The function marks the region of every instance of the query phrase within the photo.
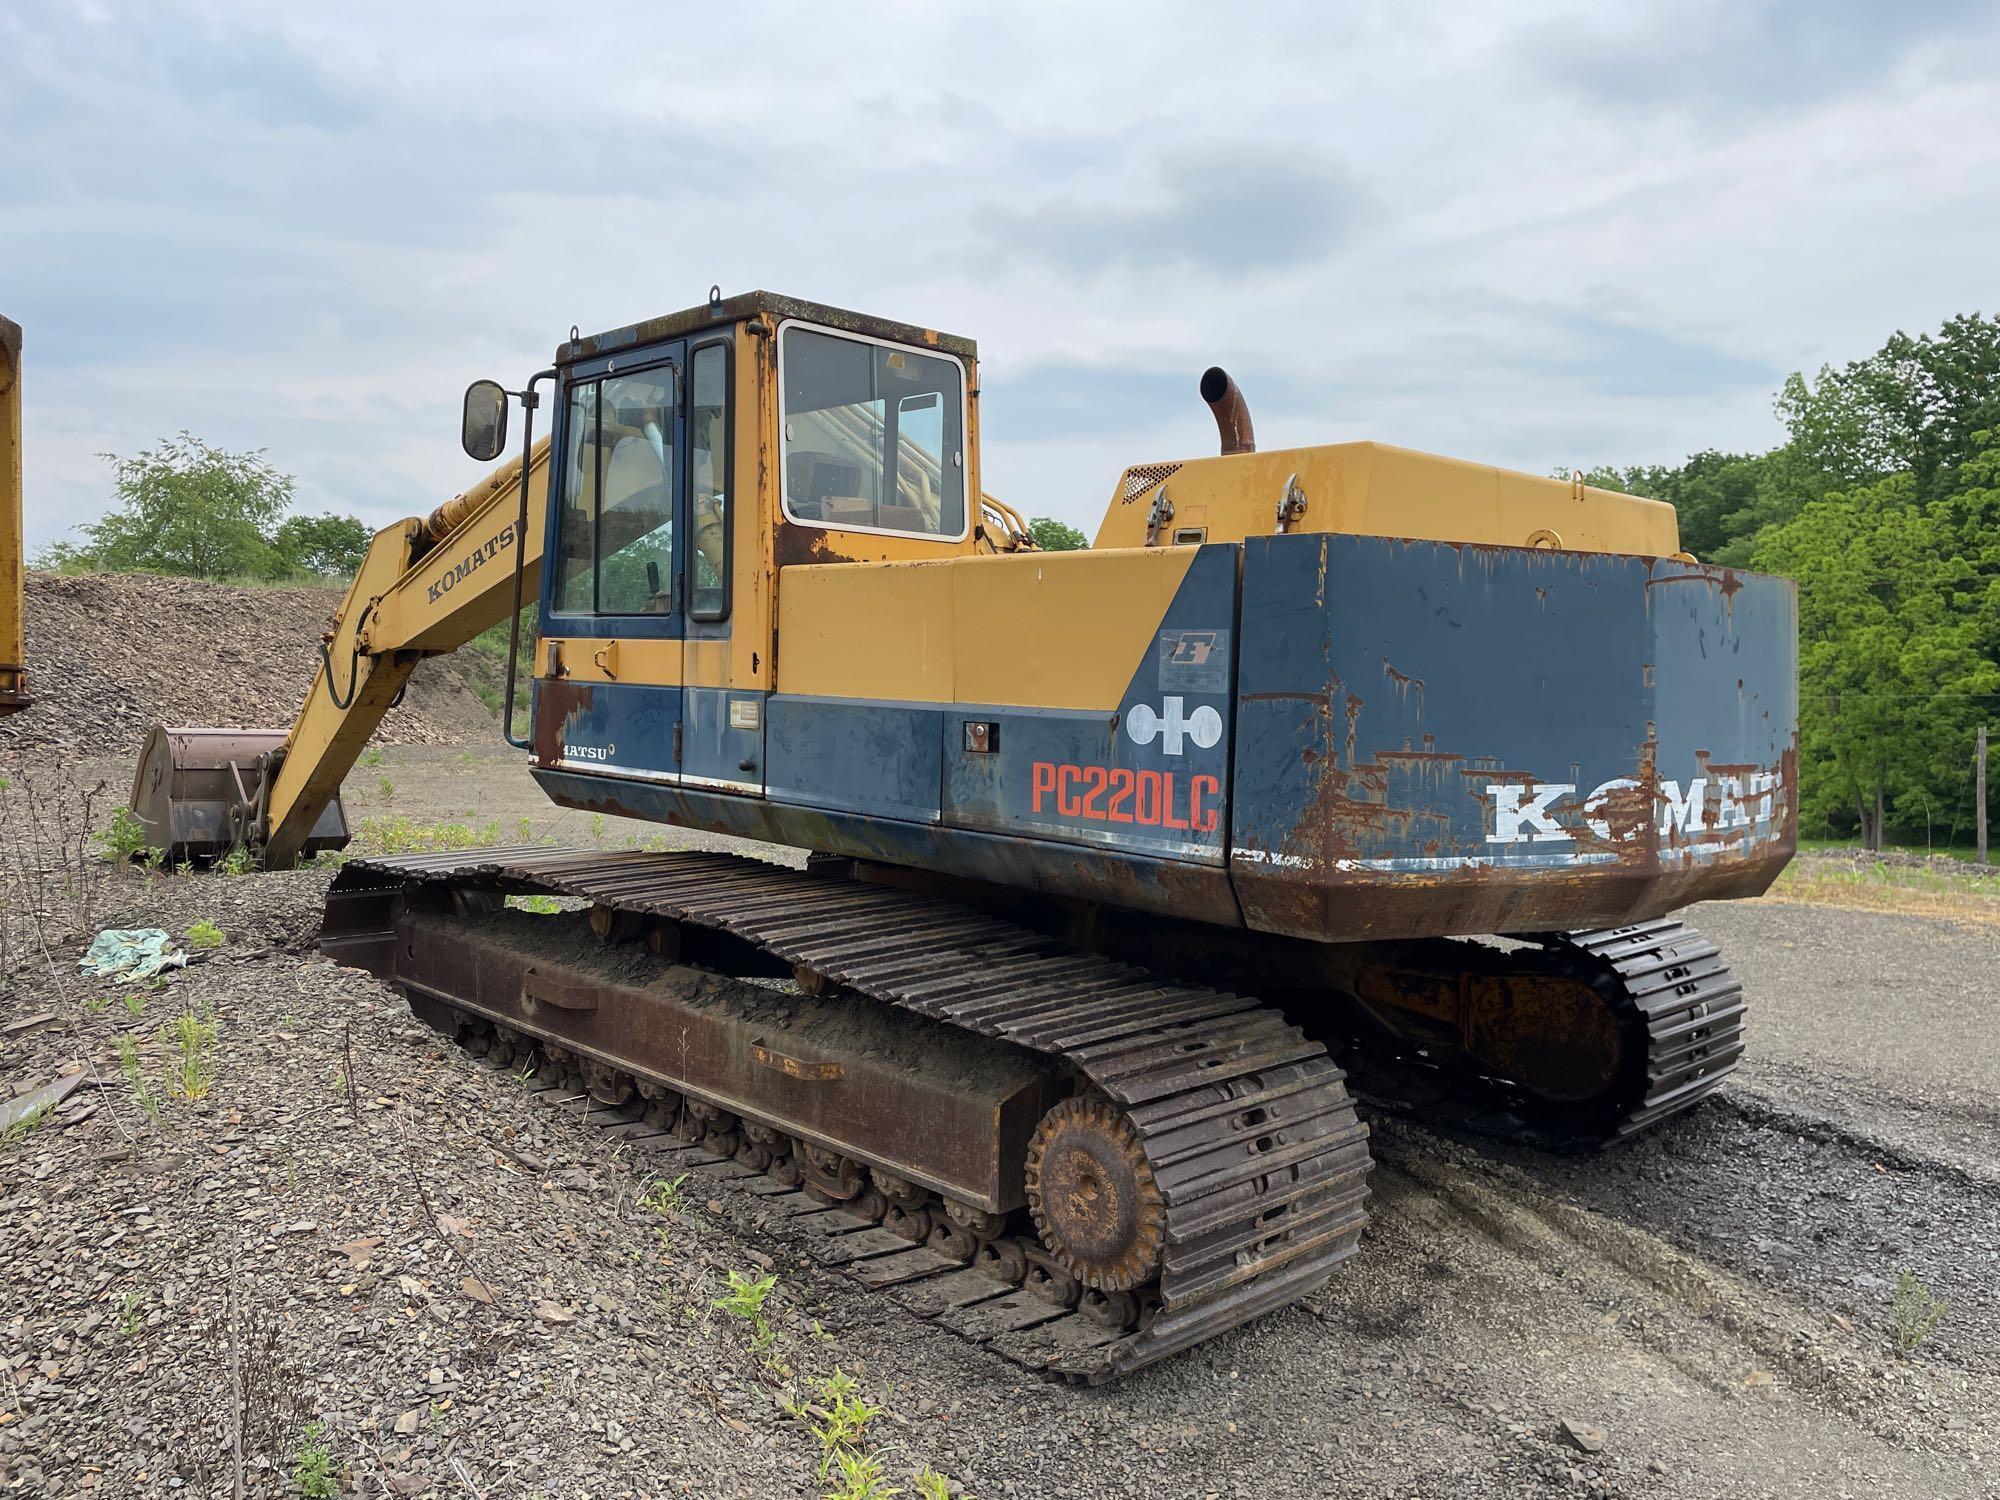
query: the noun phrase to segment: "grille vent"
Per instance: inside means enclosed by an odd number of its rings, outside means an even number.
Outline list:
[[[1178,462],[1136,465],[1126,470],[1121,487],[1120,498],[1123,503],[1131,502],[1178,471],[1182,465]]]

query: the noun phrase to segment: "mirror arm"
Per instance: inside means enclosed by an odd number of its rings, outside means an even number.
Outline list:
[[[534,375],[520,393],[508,393],[519,397],[523,407],[523,444],[519,482],[519,501],[515,535],[512,604],[509,620],[509,642],[502,728],[505,741],[515,749],[528,750],[532,748],[532,723],[528,737],[517,737],[512,729],[517,678],[518,646],[521,614],[529,487],[533,440],[533,415],[540,404],[536,386],[545,379],[553,379],[557,372],[550,367]]]

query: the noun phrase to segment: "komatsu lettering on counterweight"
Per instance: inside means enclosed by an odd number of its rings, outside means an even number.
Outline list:
[[[1643,814],[1628,801],[1615,827],[1610,813],[1623,793],[1640,792],[1642,783],[1622,776],[1600,783],[1578,801],[1575,783],[1489,784],[1480,794],[1493,800],[1492,832],[1485,836],[1489,845],[1574,840],[1579,826],[1597,841],[1629,841],[1641,833]],[[1660,780],[1651,803],[1652,826],[1661,837],[1691,839],[1741,828],[1770,828],[1782,778],[1774,771],[1754,771],[1745,776],[1703,776],[1689,781],[1684,792],[1678,780]]]

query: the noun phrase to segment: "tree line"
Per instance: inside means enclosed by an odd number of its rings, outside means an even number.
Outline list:
[[[1673,503],[1683,546],[1704,561],[1782,574],[1798,581],[1800,610],[1801,830],[1809,836],[1854,836],[1879,849],[1886,835],[1941,844],[1970,828],[1975,730],[2000,715],[2000,317],[1950,317],[1935,334],[1894,334],[1873,354],[1812,376],[1790,375],[1774,399],[1787,440],[1765,453],[1698,452],[1680,465],[1598,468],[1588,482]]]
[[[115,506],[97,521],[80,524],[81,543],[55,542],[39,555],[37,565],[59,571],[144,571],[211,579],[348,578],[360,567],[372,536],[359,518],[329,513],[310,515],[291,514],[296,481],[267,462],[261,450],[233,454],[183,432],[133,456],[101,455],[112,467]]]

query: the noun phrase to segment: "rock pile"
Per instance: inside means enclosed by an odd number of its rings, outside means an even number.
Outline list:
[[[213,727],[288,727],[314,678],[320,637],[340,601],[341,590],[321,587],[239,587],[183,578],[141,574],[61,575],[29,572],[26,586],[27,652],[33,707],[0,720],[0,757],[51,750],[94,756],[135,752],[153,723]],[[482,742],[496,735],[497,720],[472,689],[469,664],[462,655],[426,661],[413,676],[403,706],[391,712],[376,736],[384,742],[447,745]]]

